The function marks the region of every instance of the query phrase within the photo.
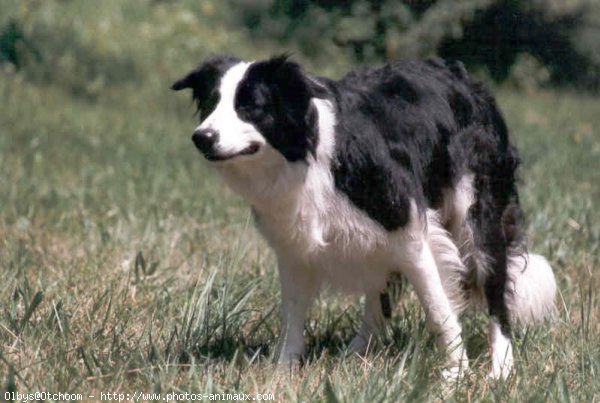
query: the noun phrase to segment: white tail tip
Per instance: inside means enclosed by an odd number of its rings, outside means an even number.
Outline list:
[[[526,259],[519,257],[512,258],[508,267],[509,285],[508,283],[507,303],[512,319],[518,322],[525,324],[542,320],[554,314],[555,310],[556,281],[550,265],[543,256],[534,254],[529,254]]]

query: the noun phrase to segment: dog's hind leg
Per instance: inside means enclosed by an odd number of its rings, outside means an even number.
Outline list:
[[[445,378],[455,378],[468,368],[468,362],[462,341],[461,328],[458,317],[447,296],[431,249],[428,242],[424,239],[415,239],[407,243],[403,249],[401,265],[403,274],[413,286],[427,315],[429,329],[438,336],[438,344],[447,352],[449,359],[449,366],[444,372]]]
[[[428,222],[427,233],[428,243],[433,254],[446,295],[451,304],[452,309],[457,315],[464,310],[468,302],[466,298],[464,287],[465,282],[468,272],[461,257],[460,252],[453,238],[452,234],[445,229],[439,220],[439,214],[432,210],[428,210],[427,215]]]
[[[384,334],[389,322],[391,315],[391,303],[389,293],[386,291],[381,292],[377,291],[366,292],[365,299],[365,303],[363,321],[360,329],[358,333],[351,342],[348,347],[348,352],[352,354],[364,355],[367,351],[369,347],[380,335]]]
[[[498,201],[493,199],[491,191],[482,191],[478,200],[471,210],[471,220],[477,252],[477,286],[483,289],[490,317],[489,333],[490,337],[492,368],[489,377],[496,379],[500,378],[506,379],[512,370],[514,361],[511,337],[511,329],[510,314],[507,303],[508,265],[509,252],[516,242],[520,242],[518,238],[520,209],[516,200],[503,206]],[[508,221],[513,222],[509,226]]]

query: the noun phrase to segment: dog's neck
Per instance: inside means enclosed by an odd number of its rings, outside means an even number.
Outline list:
[[[283,210],[287,211],[293,206],[295,198],[303,186],[308,168],[305,163],[299,163],[289,164],[279,160],[282,156],[274,155],[277,151],[269,150],[269,155],[258,161],[251,161],[247,164],[238,164],[230,166],[217,167],[217,170],[228,187],[236,193],[243,197],[248,204],[262,215],[267,215]]]

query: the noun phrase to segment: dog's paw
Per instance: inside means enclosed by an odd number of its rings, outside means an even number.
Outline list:
[[[280,372],[284,373],[288,373],[292,375],[297,374],[300,370],[303,364],[303,359],[302,355],[298,354],[289,354],[283,355],[277,360],[277,368]]]
[[[494,380],[504,380],[508,379],[513,370],[514,361],[511,349],[507,353],[503,354],[496,354],[492,353],[492,369],[488,374],[488,378]]]
[[[496,361],[492,363],[492,367],[491,371],[487,374],[488,379],[495,380],[507,380],[511,374],[513,370],[513,365],[512,361],[506,361],[502,364]]]
[[[448,365],[442,370],[442,377],[444,381],[453,383],[458,381],[458,380],[466,377],[470,374],[468,358],[464,349],[460,349],[460,354],[449,361]]]
[[[367,352],[372,342],[373,338],[371,337],[366,338],[365,336],[359,333],[352,340],[348,346],[347,349],[346,355],[350,356],[351,355],[355,355],[364,356]]]
[[[469,369],[459,365],[453,365],[443,369],[441,375],[443,380],[448,383],[455,383],[459,380],[465,378],[469,373]]]

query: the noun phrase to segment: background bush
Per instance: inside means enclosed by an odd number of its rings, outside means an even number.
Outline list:
[[[530,85],[533,79],[542,83],[549,80],[556,84],[573,84],[597,91],[600,79],[600,2],[591,0],[466,0],[462,1],[442,0],[348,0],[344,1],[318,0],[303,1],[297,0],[232,0],[230,4],[235,5],[237,19],[250,29],[255,36],[277,38],[280,42],[296,44],[303,53],[312,58],[330,58],[340,51],[351,57],[354,62],[377,62],[401,58],[440,55],[444,57],[462,60],[472,67],[482,68],[497,81],[507,80],[516,64],[520,72],[512,78],[521,81],[525,78],[525,85]],[[522,77],[523,68],[530,68],[531,77]],[[547,74],[539,75],[539,67],[547,70]]]
[[[600,86],[600,2],[592,0],[466,0],[462,1],[440,0],[227,0],[220,2],[186,0],[122,2],[109,0],[100,9],[91,2],[65,2],[57,8],[50,2],[0,0],[0,62],[27,71],[30,77],[38,80],[61,82],[77,93],[91,95],[104,87],[142,78],[143,71],[163,69],[184,54],[200,54],[236,50],[234,44],[249,35],[265,50],[285,47],[311,63],[331,71],[355,63],[379,63],[386,60],[437,55],[464,61],[471,69],[478,70],[498,82],[509,80],[518,86],[528,88],[545,84],[571,85],[597,92]],[[126,18],[129,24],[116,34],[106,35],[117,23],[116,18]],[[215,29],[225,21],[231,30]],[[142,38],[144,42],[131,41],[132,37]],[[152,43],[151,49],[142,45]]]

